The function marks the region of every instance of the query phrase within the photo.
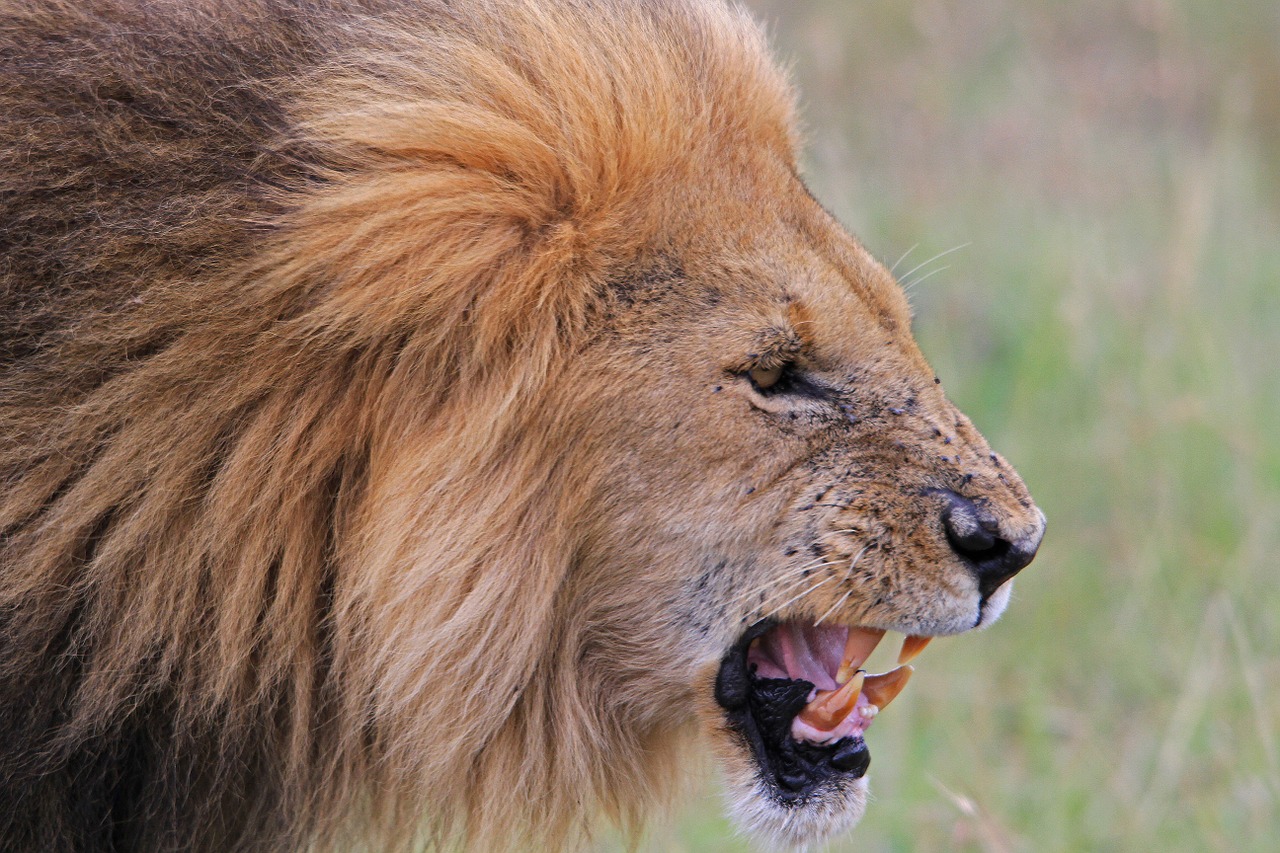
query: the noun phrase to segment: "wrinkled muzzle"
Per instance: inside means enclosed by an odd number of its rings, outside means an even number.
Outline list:
[[[906,613],[882,625],[839,624],[839,609],[821,606],[822,618],[807,618],[803,600],[786,613],[757,620],[739,636],[716,667],[711,688],[715,703],[703,714],[729,782],[729,810],[741,824],[776,848],[809,844],[849,827],[859,819],[865,807],[870,751],[865,737],[875,718],[900,694],[914,671],[909,663],[927,646],[933,634],[952,633],[995,621],[1007,602],[1012,578],[1033,560],[1044,532],[1044,516],[1030,504],[1017,517],[997,513],[989,502],[939,488],[927,496],[936,510],[933,539],[940,542],[956,572],[968,578],[958,599],[976,615],[959,627],[941,621],[928,626]],[[896,667],[881,673],[867,673],[862,667],[890,629],[905,632]],[[926,633],[914,633],[920,623],[927,627]]]

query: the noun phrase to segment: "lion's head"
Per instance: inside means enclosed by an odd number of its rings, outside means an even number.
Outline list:
[[[592,578],[560,603],[583,631],[585,674],[601,681],[587,696],[675,724],[693,707],[728,781],[728,806],[742,826],[779,844],[803,844],[853,824],[863,813],[869,752],[862,736],[872,718],[901,688],[911,668],[864,679],[857,671],[885,630],[907,635],[904,663],[931,637],[958,633],[994,622],[1009,601],[1010,580],[1035,554],[1045,523],[1019,478],[951,403],[911,337],[908,304],[894,279],[811,196],[779,150],[750,147],[716,152],[700,179],[674,187],[660,247],[622,275],[627,296],[550,392],[558,411],[573,412],[580,432],[560,452],[567,470],[591,473],[577,494],[591,496],[575,569]]]
[[[334,840],[345,820],[392,840],[426,832],[498,849],[518,838],[559,845],[600,809],[631,825],[653,799],[669,798],[690,738],[708,743],[727,779],[730,808],[747,830],[798,845],[850,826],[863,813],[868,752],[862,733],[910,671],[865,677],[859,669],[883,631],[904,633],[911,654],[928,638],[990,624],[1007,605],[1011,578],[1033,558],[1045,525],[1019,478],[949,401],[911,336],[908,303],[892,276],[814,200],[797,173],[791,96],[749,19],[717,3],[620,0],[246,4],[188,17],[104,3],[11,27],[69,77],[101,73],[112,81],[96,120],[66,105],[40,145],[50,162],[117,145],[106,184],[87,167],[64,175],[61,202],[19,181],[29,248],[62,216],[59,242],[12,276],[15,308],[31,319],[5,368],[3,539],[4,696],[35,696],[8,725],[6,800],[43,805],[11,838],[64,839],[76,822],[118,821],[125,838],[187,847]],[[3,92],[11,128],[48,96],[45,71]],[[180,73],[157,76],[145,32],[168,31]],[[73,29],[102,56],[59,63],[57,31]],[[39,134],[5,136],[19,150]]]

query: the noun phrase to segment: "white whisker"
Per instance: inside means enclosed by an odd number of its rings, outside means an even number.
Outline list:
[[[844,575],[842,582],[847,583],[851,578],[852,572],[860,559],[866,552],[870,546],[866,544],[850,561],[849,566]],[[830,614],[843,605],[853,591],[851,587],[838,601],[815,622],[815,626],[821,624]]]
[[[760,585],[739,595],[733,602],[739,604],[754,596],[786,582],[803,582],[806,578],[803,572],[818,568],[822,568],[836,563],[829,562],[826,557],[821,557],[809,563],[788,571],[788,573],[775,577]]]
[[[793,583],[776,592],[767,598],[763,600],[753,609],[763,615],[770,611],[770,603],[791,594],[809,579],[805,578],[799,583]]]
[[[735,599],[734,603],[737,604],[743,603],[754,596],[763,594],[773,588],[785,583],[794,583],[804,580],[800,576],[784,575],[782,576],[773,578],[767,582],[757,587],[743,593]]]
[[[869,542],[852,558],[844,576],[844,582],[848,582],[852,579],[852,574],[862,556],[866,553],[871,546]]]
[[[802,592],[792,597],[782,604],[775,607],[771,608],[769,612],[775,613],[785,608],[799,599],[810,593],[819,587],[834,580],[836,576],[828,576]]]
[[[806,575],[799,575],[788,579],[793,582],[776,591],[760,603],[759,608],[762,612],[766,610],[769,604],[781,597],[789,594],[798,587],[809,581],[810,577]],[[835,576],[828,576],[829,579]]]
[[[748,602],[748,600],[758,595],[763,595],[780,584],[796,582],[797,578],[788,575],[771,579],[770,581],[741,594],[734,599],[734,604],[742,604]]]
[[[914,249],[918,247],[920,243],[916,243],[906,250],[889,269],[889,273],[892,275],[897,266],[903,262],[911,253]]]
[[[921,275],[916,279],[901,285],[905,293],[908,292],[913,288],[923,281],[937,273],[950,269],[950,265],[945,265]]]
[[[824,620],[845,603],[852,593],[854,589],[849,589],[839,598],[835,604],[816,620],[815,627],[821,625]]]
[[[943,257],[972,245],[972,242],[966,242],[939,253],[925,261],[919,264],[898,278],[900,281],[909,279],[912,274],[931,263]]]

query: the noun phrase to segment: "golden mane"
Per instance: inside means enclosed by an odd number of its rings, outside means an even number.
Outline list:
[[[0,143],[14,158],[1,177],[0,332],[0,695],[19,698],[0,710],[0,833],[19,849],[192,849],[293,849],[359,839],[375,844],[465,840],[478,849],[562,848],[602,809],[627,825],[668,792],[678,744],[664,727],[636,731],[582,701],[585,657],[583,622],[561,609],[568,570],[591,528],[590,471],[562,469],[548,447],[580,438],[573,417],[546,410],[542,392],[626,292],[617,276],[662,240],[669,213],[652,187],[694,186],[728,148],[755,147],[791,163],[791,98],[746,15],[715,3],[679,2],[219,2],[161,4],[72,1],[4,4],[0,51]],[[120,795],[128,773],[143,781]]]

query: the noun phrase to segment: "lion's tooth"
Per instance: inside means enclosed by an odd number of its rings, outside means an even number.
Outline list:
[[[820,691],[814,701],[805,706],[797,716],[812,727],[822,731],[830,731],[836,728],[856,707],[866,676],[866,672],[858,671],[849,681],[835,691]]]
[[[904,664],[908,663],[912,660],[928,645],[932,638],[927,636],[909,635],[904,640],[902,648],[898,657],[898,664]]]
[[[836,675],[836,683],[845,684],[864,663],[878,645],[886,632],[881,629],[870,629],[854,627],[849,629],[841,663]]]
[[[867,676],[864,683],[863,690],[868,701],[882,710],[899,694],[906,685],[914,670],[912,666],[900,666],[886,673]]]

